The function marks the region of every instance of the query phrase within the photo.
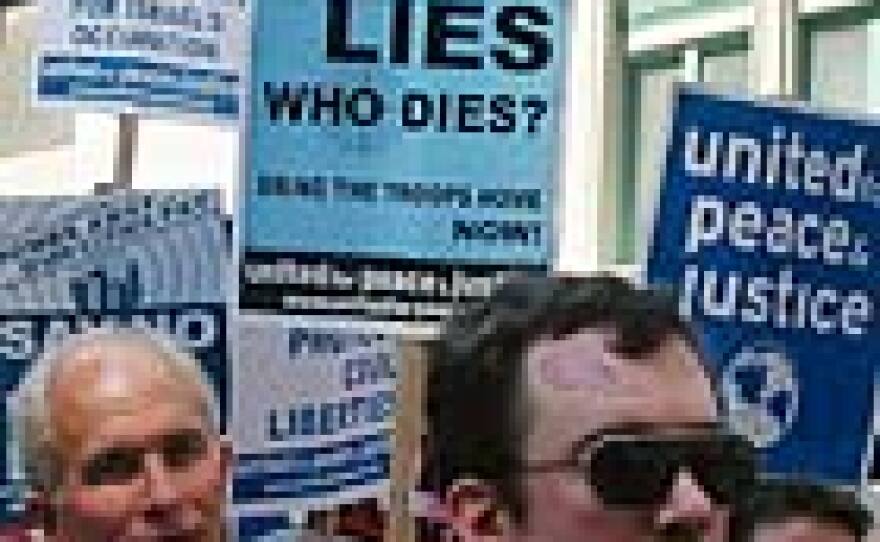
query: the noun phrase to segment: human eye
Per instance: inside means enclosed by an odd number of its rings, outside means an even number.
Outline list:
[[[207,439],[202,431],[194,430],[187,430],[166,436],[163,440],[162,447],[163,457],[166,465],[170,468],[183,468],[200,459],[205,455],[208,445]]]
[[[85,484],[93,486],[120,484],[126,483],[139,474],[143,467],[142,454],[138,450],[130,448],[112,448],[93,455],[86,463],[82,471],[82,478]]]

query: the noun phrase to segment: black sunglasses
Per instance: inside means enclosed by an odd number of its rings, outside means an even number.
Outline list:
[[[721,505],[733,505],[754,486],[757,468],[754,448],[746,439],[722,430],[716,425],[701,425],[683,426],[670,431],[659,432],[657,426],[635,426],[610,429],[586,436],[577,442],[570,457],[557,461],[531,463],[526,466],[526,472],[557,472],[561,470],[574,470],[582,474],[606,507],[613,509],[647,509],[657,507],[665,501],[677,475],[686,468],[715,502]]]

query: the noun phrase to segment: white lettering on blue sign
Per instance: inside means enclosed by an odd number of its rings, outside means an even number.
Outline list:
[[[688,317],[699,314],[722,320],[762,324],[767,323],[778,329],[808,329],[820,334],[839,333],[847,335],[865,335],[873,318],[874,307],[868,292],[862,289],[844,291],[830,287],[816,287],[801,279],[796,280],[792,269],[784,269],[771,276],[751,275],[737,271],[726,272],[686,265],[682,285],[681,312]]]
[[[768,146],[755,138],[735,133],[712,132],[707,135],[696,128],[686,131],[683,155],[685,172],[698,177],[716,177],[720,173],[725,180],[741,180],[749,184],[764,182],[769,188],[781,187],[787,190],[817,197],[827,197],[846,202],[857,201],[864,191],[860,192],[859,185],[874,183],[874,174],[866,171],[864,161],[867,150],[866,145],[858,144],[846,151],[830,152],[820,148],[810,148],[805,145],[803,133],[795,131],[788,133],[784,127],[774,126],[772,140]]]
[[[680,312],[695,323],[707,362],[720,374],[731,425],[761,447],[765,471],[854,484],[859,481],[874,393],[873,385],[880,344],[876,320],[878,228],[880,154],[876,153],[880,135],[876,122],[824,113],[791,103],[779,104],[718,95],[684,85],[678,91],[664,182],[659,200],[647,269],[648,282],[673,287],[680,296]]]
[[[11,320],[0,322],[0,358],[8,362],[27,362],[32,360],[38,349],[35,337],[34,322],[31,320],[23,319],[21,320]]]
[[[210,349],[217,343],[219,327],[215,316],[201,309],[178,309],[173,312],[157,312],[132,314],[123,316],[107,314],[71,317],[49,317],[46,337],[60,338],[72,334],[81,333],[91,328],[106,326],[129,326],[142,329],[154,329],[174,338],[180,346],[194,352]],[[11,326],[7,324],[0,324],[1,339],[4,343],[15,344],[18,349],[24,349],[24,333],[21,322],[16,322]],[[33,324],[31,324],[31,341],[33,341]],[[30,345],[31,357],[36,350]]]

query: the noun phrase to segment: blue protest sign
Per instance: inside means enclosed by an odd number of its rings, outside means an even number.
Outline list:
[[[875,123],[814,112],[792,105],[778,105],[717,96],[687,86],[678,92],[665,173],[648,265],[649,282],[673,284],[680,293],[682,314],[698,323],[708,359],[715,367],[730,423],[764,450],[769,470],[844,482],[859,482],[873,407],[874,367],[880,356],[880,341],[875,316],[878,289],[876,233],[880,227],[880,186],[875,177],[880,168],[880,127]]]
[[[243,10],[235,0],[175,0],[171,2],[146,0],[41,0],[44,19],[35,72],[35,90],[40,103],[74,103],[80,106],[116,111],[135,111],[151,114],[186,113],[233,120],[238,114],[240,95],[240,74],[245,32]]]
[[[0,200],[0,361],[0,382],[6,391],[0,405],[0,438],[8,444],[7,416],[14,404],[14,393],[30,367],[46,348],[67,336],[98,327],[154,329],[197,358],[219,401],[221,422],[226,422],[226,315],[225,294],[229,276],[228,249],[217,193],[202,191],[131,191],[108,196],[7,198]],[[9,445],[0,450],[0,487],[0,516],[11,516],[21,510],[22,477]]]
[[[301,314],[357,315],[381,319],[434,320],[447,315],[441,304],[460,298],[482,295],[507,273],[546,269],[552,256],[555,165],[559,154],[559,113],[565,65],[567,2],[556,0],[509,1],[501,0],[417,0],[378,2],[355,0],[264,0],[255,6],[250,93],[250,122],[246,138],[247,165],[243,196],[241,307]]]

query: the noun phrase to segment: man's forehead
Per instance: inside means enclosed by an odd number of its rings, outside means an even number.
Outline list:
[[[61,367],[60,373],[94,370],[105,364],[117,364],[126,363],[136,359],[155,359],[160,358],[165,354],[156,347],[141,341],[126,341],[113,338],[102,337],[93,341],[85,341],[78,344],[74,344],[68,349],[59,351],[57,357]]]
[[[526,351],[526,370],[532,383],[559,391],[571,391],[575,390],[594,391],[608,386],[620,380],[620,372],[647,367],[655,369],[668,368],[678,370],[685,368],[693,368],[701,370],[695,353],[683,339],[674,335],[667,337],[644,357],[652,358],[649,365],[625,357],[615,352],[613,347],[617,336],[613,330],[600,328],[582,330],[564,337],[544,336],[533,342]]]
[[[622,424],[654,424],[671,425],[710,422],[715,420],[715,409],[709,381],[696,355],[683,339],[672,336],[639,359],[628,358],[612,351],[616,336],[611,330],[589,329],[558,339],[546,337],[535,342],[526,352],[525,368],[528,385],[527,396],[532,413],[529,434],[530,446],[536,457],[556,456],[584,435],[606,427]]]
[[[56,428],[72,436],[81,435],[91,426],[108,417],[149,412],[156,404],[176,404],[188,410],[198,410],[202,391],[190,380],[173,374],[159,352],[137,344],[131,345],[103,344],[96,347],[91,345],[68,353],[68,357],[54,375],[47,390],[50,408],[61,416],[52,416],[60,426]]]
[[[560,390],[591,389],[607,386],[613,380],[607,343],[611,337],[608,332],[595,329],[581,331],[575,334],[561,338],[545,336],[532,343],[526,352],[526,364],[530,382]]]
[[[72,399],[68,396],[66,401],[57,399],[53,404],[53,419],[58,443],[69,457],[77,457],[85,451],[117,444],[135,444],[150,440],[175,428],[205,429],[205,422],[198,397],[180,388],[164,384],[137,387],[125,387],[114,390],[94,388]]]
[[[187,382],[172,373],[169,362],[165,359],[166,354],[148,345],[137,343],[107,342],[103,343],[87,344],[62,354],[59,358],[60,367],[54,372],[49,388],[62,396],[72,393],[77,397],[88,399],[92,397],[101,398],[125,397],[131,395],[134,391],[143,389],[182,386]]]

